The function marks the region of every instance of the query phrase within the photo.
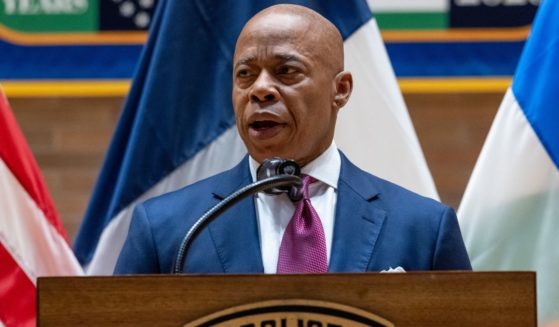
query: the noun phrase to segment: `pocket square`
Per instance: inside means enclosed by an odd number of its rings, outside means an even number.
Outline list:
[[[382,270],[381,273],[398,273],[405,272],[405,270],[400,266],[399,266],[395,268],[389,267],[389,269],[387,270]]]

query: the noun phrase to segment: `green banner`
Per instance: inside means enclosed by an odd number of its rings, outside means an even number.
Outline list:
[[[409,30],[418,29],[427,30],[448,29],[448,12],[374,12],[374,14],[380,29],[385,30]]]
[[[17,31],[22,32],[46,33],[55,32],[93,32],[98,30],[98,0],[0,0],[0,24]]]

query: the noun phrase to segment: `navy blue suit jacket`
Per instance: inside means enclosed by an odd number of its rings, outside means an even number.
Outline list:
[[[367,173],[356,167],[341,154],[342,161],[337,193],[337,200],[331,257],[329,267],[329,272],[354,272],[379,271],[400,266],[406,270],[470,270],[471,268],[454,211],[438,202],[418,195],[403,188]],[[247,157],[232,169],[176,191],[149,200],[137,206],[133,215],[128,236],[114,270],[116,274],[161,273],[170,273],[178,248],[185,234],[195,221],[219,201],[238,189],[252,182],[248,161]],[[232,207],[200,233],[191,246],[185,262],[184,271],[191,273],[263,273],[263,268],[254,198],[250,197]]]

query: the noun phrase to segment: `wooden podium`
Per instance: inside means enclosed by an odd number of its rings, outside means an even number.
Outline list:
[[[309,327],[350,325],[355,326],[376,325],[365,321],[362,325],[346,322],[362,313],[368,312],[390,322],[395,326],[536,326],[535,272],[411,272],[407,273],[381,273],[302,275],[159,275],[104,277],[47,277],[38,279],[38,326],[181,326],[194,320],[196,326],[248,326]],[[323,303],[339,305],[329,312],[345,317],[346,323],[323,323],[313,320],[286,320],[280,316],[299,308],[320,314],[324,309],[312,309]],[[237,317],[248,313],[259,314],[268,313],[260,323],[227,323],[224,317]],[[276,310],[258,308],[262,302],[286,309],[277,318],[269,315]]]

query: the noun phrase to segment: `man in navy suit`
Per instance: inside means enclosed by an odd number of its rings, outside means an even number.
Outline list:
[[[351,73],[343,70],[343,41],[336,27],[317,13],[307,8],[291,5],[277,5],[261,11],[246,24],[238,38],[234,56],[233,83],[232,95],[238,131],[249,153],[235,168],[186,187],[150,200],[137,206],[133,216],[128,236],[115,269],[116,274],[141,273],[167,273],[171,271],[182,238],[195,221],[219,201],[236,190],[256,180],[255,171],[263,160],[273,157],[293,159],[302,167],[302,172],[317,181],[308,186],[309,199],[319,218],[325,249],[326,269],[331,272],[358,272],[391,270],[471,270],[470,264],[454,211],[434,200],[425,198],[365,172],[356,167],[337,149],[333,139],[337,113],[349,100],[353,84]],[[184,271],[194,273],[277,273],[281,242],[297,205],[285,195],[258,194],[237,204],[203,230],[194,241],[186,257]]]

